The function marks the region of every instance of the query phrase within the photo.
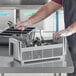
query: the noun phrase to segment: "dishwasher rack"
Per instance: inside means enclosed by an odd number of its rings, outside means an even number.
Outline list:
[[[54,61],[60,60],[64,60],[66,55],[66,39],[64,38],[60,38],[58,41],[57,39],[57,43],[55,40],[55,43],[50,44],[52,43],[45,45],[47,44],[40,46],[36,46],[32,47],[34,46],[28,47],[24,46],[22,41],[21,41],[16,38],[10,38],[9,41],[9,54],[10,56],[13,52],[13,56],[15,60],[21,62],[22,64],[26,63],[37,62],[41,62],[49,60]]]

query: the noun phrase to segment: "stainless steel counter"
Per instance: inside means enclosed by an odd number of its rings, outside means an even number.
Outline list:
[[[69,52],[68,50],[66,57],[64,61],[53,61],[49,60],[47,61],[41,62],[27,63],[23,65],[18,62],[14,60],[13,61],[13,57],[4,56],[0,56],[0,72],[3,73],[70,73],[74,72],[74,68],[73,63]]]

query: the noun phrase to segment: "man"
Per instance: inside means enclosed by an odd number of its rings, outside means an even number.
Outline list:
[[[76,29],[76,0],[53,0],[48,3],[44,5],[38,10],[36,14],[28,19],[28,20],[17,23],[17,24],[16,28],[22,30],[26,29],[26,28],[31,26],[39,22],[40,21],[41,21],[50,15],[57,10],[63,6],[64,8],[64,13],[65,27],[66,29],[60,31],[56,33],[55,32],[55,36],[54,34],[55,38],[61,38],[59,37],[69,36],[67,38],[69,47],[71,51],[72,58],[74,63],[75,68],[76,70],[76,63],[75,65],[76,59],[76,33],[75,35]],[[76,75],[74,72],[73,75],[70,76],[76,76]]]

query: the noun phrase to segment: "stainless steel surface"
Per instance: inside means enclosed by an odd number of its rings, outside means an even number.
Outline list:
[[[38,5],[36,4],[40,5],[38,4],[44,4],[49,0],[0,0],[0,5]]]
[[[40,62],[36,63],[37,62],[33,63],[29,63],[22,65],[20,65],[22,64],[18,62],[14,60],[13,61],[13,57],[5,56],[0,56],[0,72],[4,73],[2,72],[7,73],[72,73],[74,71],[74,67],[73,64],[69,50],[67,50],[67,54],[65,60],[63,61],[55,61],[51,62],[51,61]],[[6,53],[6,50],[5,51]]]

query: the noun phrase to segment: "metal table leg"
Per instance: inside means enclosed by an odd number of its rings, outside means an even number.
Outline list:
[[[61,76],[61,74],[59,73],[55,73],[54,76]]]
[[[1,73],[1,76],[4,76],[4,73]]]
[[[65,73],[55,73],[54,76],[67,76],[67,74]]]

